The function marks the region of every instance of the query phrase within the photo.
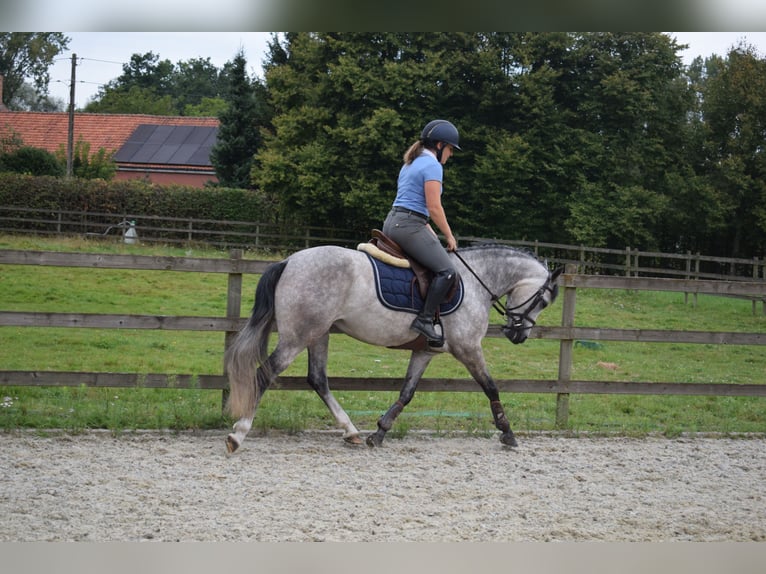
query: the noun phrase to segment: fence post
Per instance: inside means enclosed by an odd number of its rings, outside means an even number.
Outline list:
[[[700,252],[697,252],[695,259],[695,272],[694,279],[699,279],[700,267]],[[696,308],[698,301],[698,293],[695,291],[693,295],[693,307]]]
[[[631,269],[631,250],[630,246],[626,246],[626,258],[625,275],[626,277],[630,277]]]
[[[232,319],[240,318],[242,293],[242,272],[229,272],[228,277],[227,298],[226,317]],[[238,331],[228,331],[225,333],[224,346],[224,354],[231,345]],[[242,259],[243,253],[243,249],[232,249],[230,252],[230,257],[233,262]],[[222,408],[225,408],[229,393],[228,389],[222,390]],[[224,363],[223,371],[224,377],[228,374]],[[233,265],[234,269],[237,269],[238,265]]]
[[[572,363],[572,353],[574,341],[570,339],[561,339],[560,344],[558,378],[559,384],[566,387],[571,379]],[[576,295],[576,288],[565,283],[564,292],[562,318],[562,327],[574,327],[574,322]],[[564,428],[568,425],[569,407],[569,393],[558,393],[556,408],[556,428]],[[564,273],[568,275],[577,273],[577,266],[573,264],[567,264]]]
[[[686,278],[687,280],[691,279],[691,250],[687,250],[686,267]],[[684,303],[688,305],[688,297],[689,293],[684,291]]]
[[[758,256],[753,257],[753,281],[758,281]],[[758,315],[758,300],[753,298],[753,316]],[[763,305],[763,312],[766,316],[766,299],[761,299],[761,305]]]

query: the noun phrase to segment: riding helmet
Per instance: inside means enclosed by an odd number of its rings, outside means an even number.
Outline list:
[[[430,122],[425,126],[421,134],[421,140],[425,142],[430,141],[436,142],[440,141],[450,144],[455,148],[461,150],[459,143],[459,133],[456,127],[450,121],[438,119]]]

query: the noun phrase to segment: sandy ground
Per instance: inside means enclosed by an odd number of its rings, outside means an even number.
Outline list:
[[[144,432],[116,437],[104,432],[40,437],[32,433],[0,433],[0,541],[584,541],[766,541],[766,441],[762,438],[569,438],[541,435],[519,436],[519,449],[504,448],[497,439],[408,434],[404,439],[388,439],[381,449],[345,446],[337,433],[251,435],[234,456],[225,455],[224,431],[199,433]]]

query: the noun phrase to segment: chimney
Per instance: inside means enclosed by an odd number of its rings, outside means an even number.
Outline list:
[[[3,83],[4,77],[1,73],[0,76],[0,112],[5,112],[9,111],[7,107],[3,104]]]

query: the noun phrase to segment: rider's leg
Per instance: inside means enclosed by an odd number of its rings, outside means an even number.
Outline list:
[[[455,280],[455,274],[454,270],[450,269],[436,274],[431,283],[422,309],[414,320],[411,325],[411,329],[424,335],[433,346],[439,346],[443,344],[443,334],[436,331],[434,323],[435,314],[439,306],[453,285]]]

